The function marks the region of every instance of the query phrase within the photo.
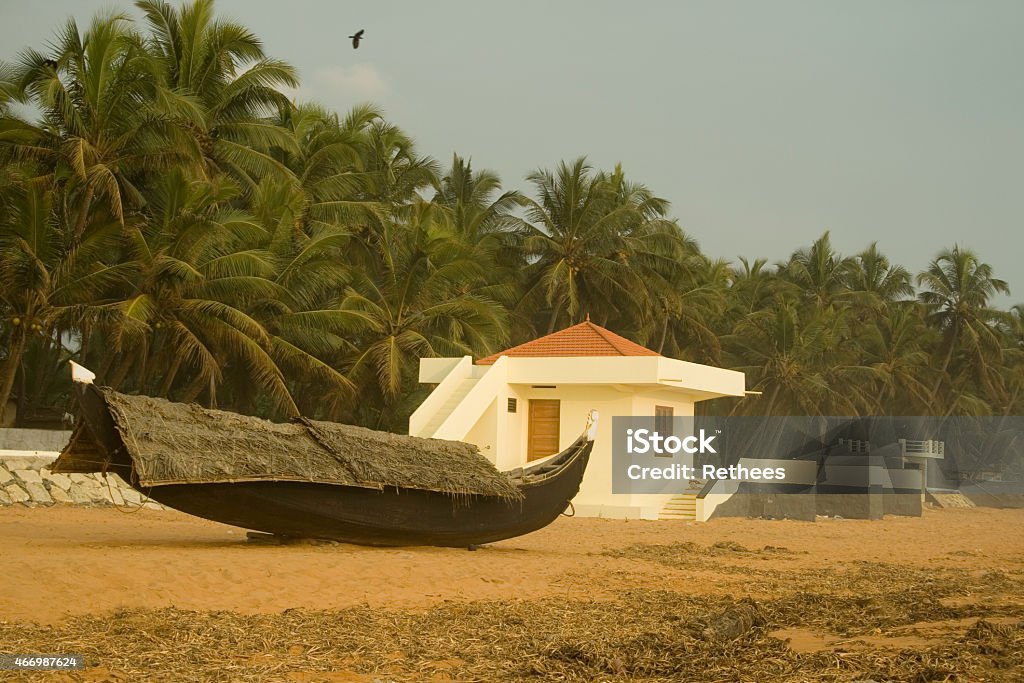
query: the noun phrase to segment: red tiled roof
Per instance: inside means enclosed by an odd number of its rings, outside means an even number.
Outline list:
[[[493,364],[500,356],[523,357],[574,357],[597,356],[659,356],[659,354],[593,323],[588,320],[584,322],[492,355],[476,361],[479,366]]]

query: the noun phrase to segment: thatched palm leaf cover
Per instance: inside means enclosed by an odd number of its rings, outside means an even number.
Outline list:
[[[400,487],[436,491],[457,495],[486,495],[521,498],[519,490],[469,443],[405,436],[341,424],[303,420],[297,423],[281,424],[226,411],[212,410],[150,397],[126,395],[104,388],[100,389],[132,461],[138,484],[144,487],[164,485],[253,481],[302,481],[373,488]],[[61,458],[68,467],[75,467],[74,438]]]

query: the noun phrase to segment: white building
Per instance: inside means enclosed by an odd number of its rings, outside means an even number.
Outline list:
[[[743,373],[667,358],[588,321],[474,362],[472,358],[421,358],[419,382],[438,385],[410,418],[410,435],[472,442],[501,470],[510,470],[561,451],[583,432],[590,409],[600,412],[599,431],[581,490],[573,502],[577,514],[585,516],[704,519],[695,495],[612,494],[612,416],[693,416],[695,402],[725,396],[744,396],[745,385]]]

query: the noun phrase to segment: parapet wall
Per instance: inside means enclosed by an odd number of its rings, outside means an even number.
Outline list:
[[[60,474],[51,472],[48,468],[59,453],[52,451],[17,451],[8,449],[0,455],[0,507],[19,505],[34,507],[61,505],[146,507],[154,509],[164,509],[159,504],[146,498],[115,474]],[[6,431],[43,431],[39,430],[0,430],[0,434]]]
[[[72,431],[16,428],[1,428],[0,433],[0,451],[39,451],[49,453],[59,453],[69,441]],[[4,457],[0,453],[0,458]]]

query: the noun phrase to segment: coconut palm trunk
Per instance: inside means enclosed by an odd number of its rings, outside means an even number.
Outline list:
[[[25,324],[15,328],[12,334],[12,339],[9,346],[7,359],[4,364],[2,384],[0,384],[0,422],[5,418],[6,408],[13,388],[16,375],[21,363],[26,341]]]
[[[953,328],[951,333],[947,351],[935,382],[931,392],[932,407],[935,409],[939,406],[938,396],[938,392],[947,376],[948,371],[956,345],[956,340],[958,333],[958,325],[954,322]]]

